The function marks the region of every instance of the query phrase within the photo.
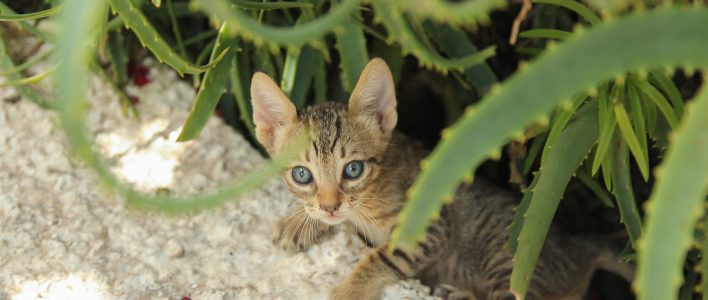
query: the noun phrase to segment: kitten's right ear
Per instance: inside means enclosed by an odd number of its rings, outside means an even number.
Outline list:
[[[261,72],[256,72],[253,77],[250,88],[251,92],[253,112],[253,120],[255,125],[256,135],[258,140],[270,154],[275,154],[275,142],[280,130],[281,130],[297,121],[297,115],[295,107],[274,81],[267,75]]]
[[[395,87],[391,72],[385,61],[379,58],[373,58],[365,67],[355,87],[349,100],[349,113],[353,116],[364,116],[373,119],[379,126],[384,136],[390,136],[397,122]]]

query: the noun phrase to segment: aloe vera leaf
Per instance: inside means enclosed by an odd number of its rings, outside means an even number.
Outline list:
[[[185,46],[180,31],[179,23],[177,21],[172,2],[172,0],[166,0],[166,4],[173,33],[177,46],[177,48],[182,57],[187,57]],[[154,3],[156,7],[160,7],[161,0],[157,0],[157,4],[153,1],[153,5]]]
[[[544,147],[541,158],[541,164],[544,161],[550,147],[554,143],[556,138],[562,131],[570,120],[574,115],[578,109],[583,103],[587,97],[585,93],[583,93],[577,96],[572,100],[569,109],[561,109],[554,119],[546,141],[546,147]]]
[[[405,19],[414,36],[416,36],[421,43],[423,47],[434,51],[435,47],[431,41],[431,37],[426,33],[423,27],[423,20],[420,19],[413,16],[407,16],[403,19]]]
[[[656,182],[650,198],[645,208],[647,212],[644,235],[639,244],[637,279],[634,286],[638,292],[639,299],[676,299],[677,292],[682,280],[682,268],[686,252],[692,241],[692,231],[698,219],[703,215],[706,195],[708,188],[708,126],[708,91],[704,86],[690,105],[687,105],[683,123],[674,131],[674,138],[662,164],[656,171]]]
[[[349,93],[353,91],[359,76],[363,70],[369,59],[364,35],[363,28],[354,21],[349,21],[343,31],[335,33],[336,39],[335,45],[340,57],[341,78],[344,89]]]
[[[635,90],[640,98],[640,102],[642,106],[642,110],[644,114],[646,121],[646,125],[647,131],[650,136],[654,137],[656,132],[656,128],[659,120],[658,115],[657,108],[653,101],[646,99],[644,99],[645,95],[640,91],[638,87],[629,80],[629,85],[634,86]]]
[[[292,90],[294,85],[295,77],[296,72],[298,68],[298,63],[300,55],[300,48],[291,47],[287,50],[286,54],[286,58],[283,66],[281,74],[280,87],[288,98],[291,98]]]
[[[284,9],[293,8],[312,8],[315,6],[311,3],[298,1],[290,1],[264,2],[260,2],[241,0],[230,0],[228,1],[241,8],[247,9],[262,10]]]
[[[648,159],[643,152],[638,139],[633,129],[628,115],[622,103],[618,101],[616,101],[613,108],[619,129],[627,145],[635,158],[636,162],[645,181],[648,180],[649,174],[649,168]]]
[[[22,95],[34,103],[43,108],[48,109],[53,109],[54,104],[45,99],[45,98],[30,87],[25,85],[19,85],[14,88]],[[8,54],[7,50],[3,36],[2,36],[4,32],[0,28],[0,69],[7,70],[14,69],[15,67],[14,63]],[[8,80],[12,81],[21,80],[22,76],[18,73],[12,73],[4,75]]]
[[[126,196],[129,204],[140,208],[157,209],[167,212],[188,211],[216,206],[230,199],[234,199],[251,189],[265,183],[282,172],[283,167],[304,150],[305,143],[298,141],[289,150],[274,158],[273,163],[267,163],[264,167],[241,178],[237,181],[212,193],[197,195],[187,198],[173,198],[147,195],[135,191],[118,181],[103,162],[99,154],[94,148],[85,126],[86,112],[87,108],[85,95],[88,79],[88,60],[95,48],[93,30],[100,20],[101,15],[95,13],[100,11],[104,2],[91,0],[69,0],[64,14],[60,21],[61,28],[66,28],[59,33],[59,45],[58,52],[59,58],[63,63],[59,65],[55,84],[57,92],[57,109],[62,126],[65,131],[72,150],[92,168],[103,182],[120,194]],[[83,47],[76,47],[76,45],[87,45]]]
[[[524,220],[534,220],[530,223],[524,222],[518,237],[518,245],[514,257],[514,268],[511,275],[511,290],[518,295],[524,295],[529,284],[536,264],[556,210],[564,193],[566,186],[581,163],[598,139],[598,128],[596,114],[597,106],[596,102],[591,102],[579,110],[577,118],[562,131],[548,152],[548,159],[545,164],[542,163],[539,173],[539,179],[532,196],[528,208],[524,213]]]
[[[515,254],[518,247],[518,238],[522,228],[524,222],[526,211],[527,211],[535,189],[538,183],[540,177],[538,172],[534,172],[534,177],[532,181],[528,187],[523,190],[523,196],[519,204],[515,209],[515,215],[513,220],[508,229],[509,233],[509,238],[506,244],[507,251],[513,255]]]
[[[135,116],[137,120],[140,120],[140,116],[139,112],[135,106],[131,101],[129,97],[125,91],[117,84],[115,80],[111,78],[105,68],[101,67],[99,62],[96,57],[91,65],[92,71],[98,74],[101,79],[108,83],[113,90],[113,92],[117,95],[120,102],[121,111],[126,118],[130,117],[130,112]]]
[[[616,119],[612,116],[612,112],[610,108],[610,100],[608,97],[606,88],[600,88],[597,101],[599,102],[599,120],[600,132],[598,145],[592,165],[592,175],[595,175],[604,159],[611,142],[616,126]]]
[[[416,1],[400,0],[396,0],[397,4],[405,11],[416,17],[424,19],[428,18],[437,22],[449,24],[454,26],[459,25],[473,25],[477,23],[489,23],[489,15],[492,10],[497,8],[501,8],[506,5],[506,1],[502,0],[470,0],[455,2],[440,0],[420,0]]]
[[[23,77],[13,80],[11,80],[0,83],[0,88],[11,86],[18,86],[36,84],[48,77],[54,73],[56,69],[56,65],[36,74],[29,77]]]
[[[21,19],[18,23],[22,29],[27,31],[37,37],[41,40],[55,44],[56,40],[54,36],[48,33],[39,30],[28,22]],[[2,1],[0,1],[0,11],[13,14],[16,14],[14,10],[8,6]]]
[[[469,108],[460,120],[451,126],[431,155],[422,162],[422,171],[408,192],[409,200],[400,215],[400,223],[393,232],[389,246],[407,251],[414,250],[432,219],[438,215],[444,199],[451,199],[452,193],[466,175],[486,157],[534,121],[543,120],[553,107],[580,92],[597,85],[600,81],[621,76],[630,70],[645,69],[654,66],[677,66],[690,64],[697,67],[708,66],[708,57],[695,49],[708,48],[708,25],[708,9],[694,8],[664,8],[610,20],[577,34],[571,39],[548,50],[525,69],[513,75],[502,88],[493,91],[474,108]],[[578,64],[577,55],[590,58],[586,63]],[[651,36],[641,33],[652,32]]]
[[[613,161],[609,155],[605,155],[601,163],[603,182],[605,186],[608,191],[613,192],[614,187],[612,178],[613,176],[612,172],[614,169],[613,165]],[[613,131],[610,135],[609,133],[610,139],[613,139],[617,131]]]
[[[301,51],[298,63],[299,66],[304,66],[297,69],[295,76],[295,80],[290,97],[291,101],[298,107],[304,107],[307,99],[306,98],[307,94],[311,87],[316,73],[316,67],[320,60],[323,60],[322,56],[314,49],[308,46],[304,46]]]
[[[653,86],[647,82],[643,80],[637,79],[633,76],[629,78],[641,92],[645,95],[657,106],[664,116],[668,122],[672,129],[677,127],[678,121],[674,110],[671,106],[666,98]]]
[[[433,68],[442,72],[446,72],[450,70],[464,70],[469,67],[483,62],[495,53],[494,47],[489,47],[479,52],[459,58],[445,58],[423,46],[420,41],[412,32],[404,17],[400,12],[394,1],[376,1],[371,3],[375,10],[376,15],[374,20],[381,22],[388,31],[389,39],[387,42],[391,43],[395,41],[400,44],[404,52],[412,54],[416,57],[421,65],[428,68]]]
[[[240,11],[238,7],[230,5],[225,0],[197,0],[193,3],[198,4],[198,8],[221,19],[234,24],[233,30],[232,34],[237,34],[245,39],[252,41],[258,46],[265,44],[269,45],[272,50],[276,49],[280,46],[298,46],[308,42],[316,50],[324,47],[321,41],[323,36],[331,31],[341,27],[342,25],[359,6],[361,0],[345,0],[335,6],[325,15],[308,23],[292,27],[282,28],[260,24],[250,17],[245,13]]]
[[[659,70],[655,69],[650,72],[650,81],[660,88],[665,92],[672,104],[676,114],[677,118],[681,118],[683,114],[684,106],[683,100],[680,93],[678,89],[671,79],[663,72]]]
[[[646,164],[646,168],[649,168],[648,156],[648,152],[647,135],[645,122],[644,115],[636,87],[633,85],[627,85],[627,95],[629,99],[631,111],[633,125],[637,135],[640,148],[643,155],[646,159],[644,163]]]
[[[194,104],[184,125],[176,141],[187,141],[198,137],[214,110],[220,98],[226,91],[225,87],[230,67],[235,51],[229,51],[214,67],[208,70],[205,74],[195,100]],[[236,39],[227,34],[229,24],[224,22],[221,26],[214,46],[211,53],[211,60],[218,59],[219,53],[226,51],[230,48],[236,50],[239,45]]]
[[[272,78],[278,78],[276,68],[273,63],[271,59],[270,54],[267,49],[261,47],[257,47],[254,54],[256,71],[260,71],[266,73]]]
[[[197,56],[195,63],[198,65],[203,63],[210,55],[216,43],[216,40],[211,40],[213,41],[208,42],[202,49]],[[195,88],[200,86],[201,84],[201,77],[197,74],[193,74],[195,75],[191,78],[193,79],[193,84]]]
[[[543,4],[548,4],[560,6],[575,12],[591,24],[596,25],[601,22],[600,18],[586,6],[579,2],[571,0],[533,0],[532,3]]]
[[[33,56],[20,64],[13,67],[9,69],[4,69],[0,70],[0,76],[5,76],[9,74],[21,72],[34,65],[38,62],[46,59],[49,55],[53,54],[55,49],[49,49],[51,50],[41,52]]]
[[[438,45],[442,52],[452,57],[460,57],[470,55],[478,52],[477,48],[470,40],[463,31],[458,30],[454,30],[450,27],[430,22],[425,22],[424,27],[428,34]],[[480,96],[486,94],[493,84],[498,83],[498,79],[487,63],[483,62],[469,68],[464,71],[465,81],[473,85]]]
[[[128,55],[124,47],[124,38],[121,32],[117,31],[112,31],[108,33],[108,43],[109,45],[108,50],[108,54],[113,68],[113,72],[115,77],[114,81],[118,87],[122,87],[126,85],[128,81],[127,70],[128,59]]]
[[[552,39],[565,40],[570,37],[573,33],[565,31],[554,29],[532,29],[519,33],[519,37],[524,38],[545,38]]]
[[[525,175],[529,173],[541,149],[545,143],[547,136],[546,132],[537,136],[534,139],[529,149],[526,157],[524,161],[523,166],[522,175],[526,176]]]
[[[281,88],[284,92],[296,105],[296,107],[302,107],[304,103],[304,97],[294,100],[292,97],[293,88],[298,80],[300,87],[304,84],[309,85],[310,78],[301,78],[297,76],[299,71],[301,74],[303,68],[299,67],[303,58],[302,55],[302,46],[291,46],[287,48],[285,61],[280,67],[282,71],[281,75]],[[294,25],[297,26],[303,24],[314,18],[314,17],[310,10],[305,10],[300,15]],[[277,54],[274,58],[277,60],[281,57]]]
[[[580,167],[576,172],[576,178],[581,182],[595,194],[602,204],[606,206],[611,208],[615,207],[612,199],[605,189],[596,182],[591,175],[587,171]]]
[[[60,12],[63,8],[65,4],[60,4],[53,7],[42,11],[30,13],[22,14],[17,14],[10,10],[5,10],[7,9],[0,8],[0,21],[22,21],[33,20],[48,17],[56,14]]]
[[[173,3],[173,13],[175,17],[181,17],[191,15],[195,12],[189,7],[189,2],[185,1],[186,2],[181,2]],[[136,7],[142,7],[144,10],[145,15],[153,16],[157,17],[168,16],[169,12],[165,10],[156,8],[152,6],[147,6],[143,7],[138,2],[140,1],[133,1]],[[107,23],[106,28],[108,30],[115,30],[124,27],[124,23],[122,18],[120,16],[116,16]]]
[[[614,148],[609,154],[612,164],[613,193],[615,196],[620,213],[622,223],[624,224],[629,235],[631,244],[635,250],[637,247],[637,242],[642,232],[642,221],[637,208],[631,181],[629,155],[625,136],[624,140],[616,133],[613,142]]]
[[[315,102],[318,103],[326,101],[327,89],[327,73],[325,59],[321,56],[317,56],[314,65],[313,69],[315,72],[313,76],[313,82],[315,94]]]
[[[248,89],[250,78],[243,77],[243,74],[251,74],[250,69],[248,65],[249,61],[249,57],[247,52],[243,51],[233,57],[232,61],[232,65],[229,71],[231,93],[233,94],[239,111],[239,115],[241,120],[252,135],[255,135],[255,126],[252,117],[252,110],[250,102],[250,92]]]
[[[164,62],[169,65],[181,75],[186,73],[191,74],[196,74],[204,72],[210,68],[220,60],[226,53],[222,52],[217,58],[220,59],[211,61],[210,65],[202,66],[198,66],[190,63],[176,53],[171,46],[164,41],[149,21],[134,4],[131,0],[107,0],[111,8],[119,14],[127,26],[131,28],[143,45],[150,49],[151,51],[160,62]]]
[[[217,35],[218,31],[212,30],[207,30],[209,31],[204,31],[194,35],[184,40],[184,43],[185,47],[201,42],[207,39],[209,39]]]

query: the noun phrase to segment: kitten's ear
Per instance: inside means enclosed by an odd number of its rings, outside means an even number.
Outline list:
[[[253,77],[250,88],[251,92],[253,112],[253,119],[256,129],[256,137],[269,153],[274,154],[274,146],[278,131],[294,123],[297,119],[297,115],[295,107],[274,81],[267,75],[258,71]]]
[[[384,135],[389,135],[393,130],[397,121],[395,88],[391,72],[385,61],[379,58],[374,58],[368,63],[363,71],[349,100],[349,115],[354,116],[364,115],[374,118],[380,127]]]

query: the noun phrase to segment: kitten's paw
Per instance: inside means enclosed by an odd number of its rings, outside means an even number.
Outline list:
[[[477,300],[477,298],[472,291],[465,290],[461,290],[453,286],[446,284],[440,284],[434,288],[433,292],[433,296],[435,296],[445,300]]]
[[[381,298],[380,292],[370,289],[364,288],[360,286],[356,286],[345,281],[336,286],[331,290],[329,295],[328,300],[377,300]]]
[[[293,217],[287,217],[280,220],[276,223],[272,238],[273,244],[277,247],[292,252],[304,251],[333,234],[334,229],[333,227],[318,220],[307,220],[308,216],[295,216]]]

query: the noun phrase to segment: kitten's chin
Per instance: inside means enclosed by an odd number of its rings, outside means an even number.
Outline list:
[[[341,216],[323,216],[319,217],[320,220],[330,225],[336,225],[341,223],[345,221],[346,219],[345,217]]]

